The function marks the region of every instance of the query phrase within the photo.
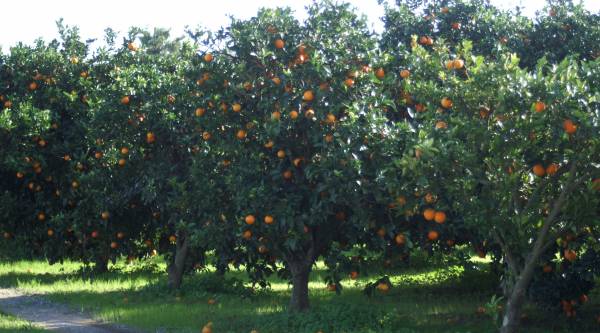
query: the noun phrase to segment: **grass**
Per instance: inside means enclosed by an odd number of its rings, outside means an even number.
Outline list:
[[[44,330],[39,328],[38,328],[27,322],[11,316],[0,312],[0,333],[19,333],[23,332],[32,333],[39,333],[48,332]]]
[[[320,330],[327,333],[377,333],[496,332],[495,326],[490,316],[477,314],[476,309],[489,301],[497,283],[497,278],[485,269],[465,271],[461,266],[446,266],[400,269],[389,276],[394,286],[388,294],[368,297],[362,293],[363,285],[379,276],[362,277],[355,281],[344,280],[344,292],[340,296],[325,290],[325,273],[321,265],[317,266],[310,279],[311,307],[309,312],[299,315],[288,314],[286,310],[290,289],[286,281],[270,279],[271,289],[258,290],[249,297],[228,280],[245,278],[244,272],[228,272],[226,282],[211,272],[198,273],[186,278],[184,288],[176,294],[167,291],[163,263],[148,262],[132,265],[118,264],[114,270],[91,281],[81,278],[78,263],[67,262],[61,265],[51,265],[37,261],[19,261],[9,263],[0,263],[0,285],[18,287],[28,292],[43,293],[52,300],[67,303],[76,308],[92,312],[99,319],[126,324],[151,331],[172,332],[198,332],[203,325],[211,320],[215,332],[249,332],[254,329],[262,333],[290,332],[303,333],[314,333]],[[592,302],[578,312],[578,319],[569,321],[553,313],[544,313],[534,308],[527,308],[528,319],[524,323],[524,332],[538,333],[547,332],[598,332],[594,316],[600,312],[599,294],[591,295]],[[476,267],[485,268],[486,263],[478,263]],[[209,299],[216,299],[216,304],[208,304]],[[0,329],[5,320],[0,317]]]

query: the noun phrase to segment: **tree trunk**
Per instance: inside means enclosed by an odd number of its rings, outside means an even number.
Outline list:
[[[189,249],[188,242],[186,235],[181,231],[176,242],[176,251],[173,259],[167,270],[168,274],[168,287],[171,289],[179,289],[182,283],[186,257]]]
[[[100,274],[108,272],[108,260],[106,257],[102,256],[97,258],[96,259],[94,263],[94,268],[93,270],[95,274]]]
[[[518,331],[521,311],[524,302],[526,297],[526,293],[533,276],[535,265],[537,261],[537,257],[535,258],[531,258],[526,264],[516,283],[513,287],[506,305],[506,308],[500,332],[503,333],[514,333]]]
[[[292,293],[289,305],[289,310],[292,312],[301,312],[309,309],[309,296],[308,289],[309,275],[311,271],[312,265],[308,265],[303,262],[289,262],[288,264],[292,274]]]

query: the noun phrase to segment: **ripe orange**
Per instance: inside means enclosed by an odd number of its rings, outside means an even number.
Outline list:
[[[546,172],[545,168],[540,164],[537,164],[533,166],[532,170],[533,172],[536,176],[541,177],[545,176]]]
[[[430,203],[434,203],[436,199],[434,195],[430,193],[427,193],[424,198],[426,202],[427,203],[432,204]]]
[[[101,219],[106,221],[107,220],[110,218],[110,213],[107,211],[103,211],[101,214]]]
[[[246,138],[247,134],[247,132],[245,130],[241,129],[237,131],[236,136],[239,140],[242,140]]]
[[[283,49],[285,45],[285,42],[281,39],[276,39],[274,42],[274,44],[275,48],[279,49]]]
[[[334,138],[332,134],[326,134],[325,137],[325,141],[328,143],[334,142],[333,141]]]
[[[71,185],[73,189],[77,189],[79,186],[79,182],[75,180],[76,181],[72,181]]]
[[[452,108],[453,104],[452,100],[450,98],[446,97],[443,97],[441,101],[441,106],[446,109],[448,109]]]
[[[434,220],[435,216],[435,210],[431,208],[428,208],[423,211],[423,216],[427,221],[431,221]]]
[[[115,249],[118,248],[118,243],[114,241],[110,243],[110,245],[111,249]]]
[[[232,110],[235,112],[240,112],[242,108],[240,104],[238,103],[234,103],[232,106]]]
[[[375,71],[375,75],[379,80],[384,79],[385,75],[385,72],[383,68],[379,68]]]
[[[435,214],[434,219],[436,223],[441,224],[445,223],[446,219],[446,215],[445,212],[441,211],[436,211]]]
[[[272,148],[274,146],[274,142],[271,140],[268,141],[268,142],[264,144],[264,147],[268,149]]]
[[[103,153],[101,152],[96,152],[94,155],[95,158],[98,159],[102,158],[103,157]]]
[[[129,96],[125,96],[121,98],[120,102],[124,105],[128,105],[130,102],[130,98]]]
[[[296,167],[300,167],[301,164],[303,160],[304,159],[300,157],[293,159],[293,165]]]
[[[546,263],[543,267],[543,271],[544,273],[548,273],[552,272],[553,269],[551,265],[547,264]]]
[[[334,124],[336,121],[336,116],[330,113],[328,114],[327,114],[325,122],[330,125]]]
[[[264,245],[260,245],[258,248],[258,252],[261,254],[264,254],[268,252],[268,248]]]
[[[299,114],[298,113],[296,110],[292,110],[290,113],[290,118],[294,120],[295,119],[297,119]]]
[[[31,91],[36,90],[38,86],[36,82],[32,82],[28,85],[28,89]]]
[[[126,235],[122,232],[118,232],[116,235],[117,238],[119,239],[123,239],[125,236]]]
[[[571,135],[575,133],[577,130],[577,125],[571,120],[569,119],[567,119],[563,121],[563,128],[567,134]]]
[[[47,231],[47,235],[51,237],[54,235],[54,230],[52,229],[48,229]]]
[[[574,250],[570,249],[565,249],[564,252],[564,258],[569,261],[572,262],[574,262],[577,258],[577,254]]]
[[[464,66],[464,61],[461,59],[456,59],[452,61],[452,67],[455,69],[462,69]]]
[[[146,140],[148,144],[151,144],[155,142],[156,138],[154,133],[152,132],[147,132],[146,135]]]
[[[213,333],[212,328],[212,322],[210,322],[203,326],[203,327],[201,331],[201,333]]]
[[[12,106],[12,102],[8,100],[9,101],[5,101],[4,103],[4,107],[7,108],[11,108]]]
[[[325,91],[329,89],[329,83],[327,82],[322,82],[321,84],[320,82],[319,88],[321,91]]]
[[[352,280],[356,280],[357,279],[359,275],[357,271],[351,271],[349,275]]]
[[[437,121],[435,125],[435,128],[438,129],[446,129],[448,126],[446,122],[444,121]]]
[[[555,175],[559,168],[559,165],[555,163],[551,163],[546,169],[546,174],[550,176]]]
[[[127,147],[122,147],[120,151],[121,154],[124,155],[128,155],[129,151],[129,148]]]
[[[38,221],[44,221],[46,218],[46,216],[44,212],[39,212],[41,213],[38,213],[37,217]]]
[[[274,223],[274,218],[270,215],[266,215],[264,218],[264,220],[265,224],[269,224],[269,225]]]
[[[410,71],[406,69],[404,69],[400,71],[400,77],[404,79],[408,78],[410,75]]]
[[[97,238],[99,236],[99,232],[98,231],[94,231],[91,233],[91,237],[93,238]]]
[[[306,110],[304,115],[307,119],[311,119],[314,118],[315,114],[314,110],[313,109],[308,109],[307,112]]]
[[[406,236],[403,234],[399,234],[395,236],[395,241],[397,245],[401,246],[405,245],[406,241]]]
[[[275,77],[271,79],[274,84],[277,85],[281,84],[281,79],[279,77]]]
[[[454,30],[459,30],[461,27],[461,23],[457,22],[453,22],[451,25],[451,28]]]
[[[243,232],[242,237],[247,240],[249,240],[252,236],[252,232],[249,230],[247,230]]]
[[[429,231],[427,236],[428,240],[433,241],[437,240],[439,237],[439,233],[437,231],[433,230]]]
[[[17,172],[16,175],[17,178],[20,179],[24,178],[24,174],[21,172]]]
[[[344,82],[344,84],[348,87],[352,87],[354,84],[354,80],[351,78],[347,78]]]
[[[211,136],[212,135],[208,132],[206,131],[204,132],[203,132],[202,136],[205,141],[206,141],[210,140]]]
[[[545,103],[541,101],[537,101],[534,104],[534,108],[536,113],[537,112],[539,113],[544,111],[546,107]]]
[[[389,292],[390,288],[389,284],[388,284],[384,282],[379,282],[376,288],[378,290],[383,293],[385,293]]]
[[[281,149],[277,151],[277,157],[281,159],[285,158],[286,154],[284,150]]]
[[[138,50],[138,47],[132,42],[128,42],[127,47],[130,51],[134,51],[134,52]]]
[[[169,238],[168,237],[170,243],[175,243],[177,239],[178,238],[174,235],[170,235]]]
[[[245,224],[252,225],[255,223],[255,218],[254,216],[250,214],[245,217],[245,221],[247,223]]]
[[[333,292],[335,292],[337,288],[336,284],[332,283],[331,283],[327,285],[327,290]]]
[[[273,120],[280,120],[281,116],[281,112],[279,111],[274,111],[273,113],[272,111],[271,118]]]
[[[303,100],[306,101],[310,102],[311,101],[314,99],[314,92],[313,94],[312,90],[306,90],[303,94]]]
[[[288,180],[292,179],[293,175],[292,171],[290,170],[286,170],[282,173],[282,177],[286,180]]]

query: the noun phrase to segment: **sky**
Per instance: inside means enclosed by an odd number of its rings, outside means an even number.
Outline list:
[[[301,20],[305,16],[304,7],[312,1],[308,0],[170,0],[166,1],[146,0],[118,0],[90,1],[91,5],[85,5],[86,1],[64,0],[10,0],[2,3],[2,10],[4,14],[0,20],[0,47],[5,50],[20,41],[30,45],[38,37],[50,40],[57,37],[56,21],[62,17],[66,24],[79,27],[83,39],[93,38],[102,39],[105,29],[109,27],[124,34],[130,26],[149,28],[159,27],[171,29],[172,36],[182,35],[186,26],[194,27],[200,26],[215,30],[229,23],[228,14],[240,18],[248,18],[254,15],[259,7],[290,6]],[[345,0],[351,3],[366,15],[372,28],[379,33],[382,29],[380,18],[383,14],[383,8],[377,4],[377,0]],[[545,0],[491,0],[495,5],[507,9],[513,8],[517,5],[524,7],[524,14],[531,15],[544,7]],[[587,9],[596,13],[600,12],[600,0],[583,0]]]

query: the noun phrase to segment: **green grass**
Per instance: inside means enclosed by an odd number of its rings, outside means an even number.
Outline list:
[[[489,301],[498,280],[486,270],[464,271],[462,267],[456,266],[400,269],[390,276],[394,286],[387,295],[377,294],[370,298],[361,293],[364,285],[378,276],[362,277],[355,281],[347,280],[342,282],[345,288],[341,295],[325,291],[325,272],[319,264],[311,276],[311,311],[300,315],[292,315],[285,312],[291,287],[284,281],[271,278],[271,289],[257,290],[253,296],[243,297],[237,288],[228,283],[224,283],[212,273],[198,273],[187,278],[181,292],[174,294],[167,291],[163,263],[152,270],[121,264],[113,271],[91,281],[83,279],[78,272],[81,265],[67,262],[61,265],[49,265],[43,262],[20,261],[0,264],[0,285],[18,287],[28,292],[45,293],[51,300],[67,303],[79,309],[90,311],[99,319],[127,324],[151,331],[172,332],[198,332],[205,323],[212,321],[214,332],[250,332],[253,328],[262,333],[281,332],[314,333],[320,330],[327,333],[342,332],[388,333],[437,332],[496,332],[495,327],[489,316],[476,314],[476,309]],[[578,312],[578,319],[570,322],[555,313],[544,313],[534,308],[527,308],[528,319],[524,323],[524,332],[598,332],[594,317],[600,310],[597,291],[591,298],[592,302]],[[228,278],[245,279],[244,272],[227,273]],[[212,298],[218,301],[211,306],[207,301]],[[478,263],[479,267],[485,267],[485,263]]]
[[[0,312],[0,333],[19,333],[23,332],[32,333],[37,333],[48,332],[34,326],[30,323]]]

